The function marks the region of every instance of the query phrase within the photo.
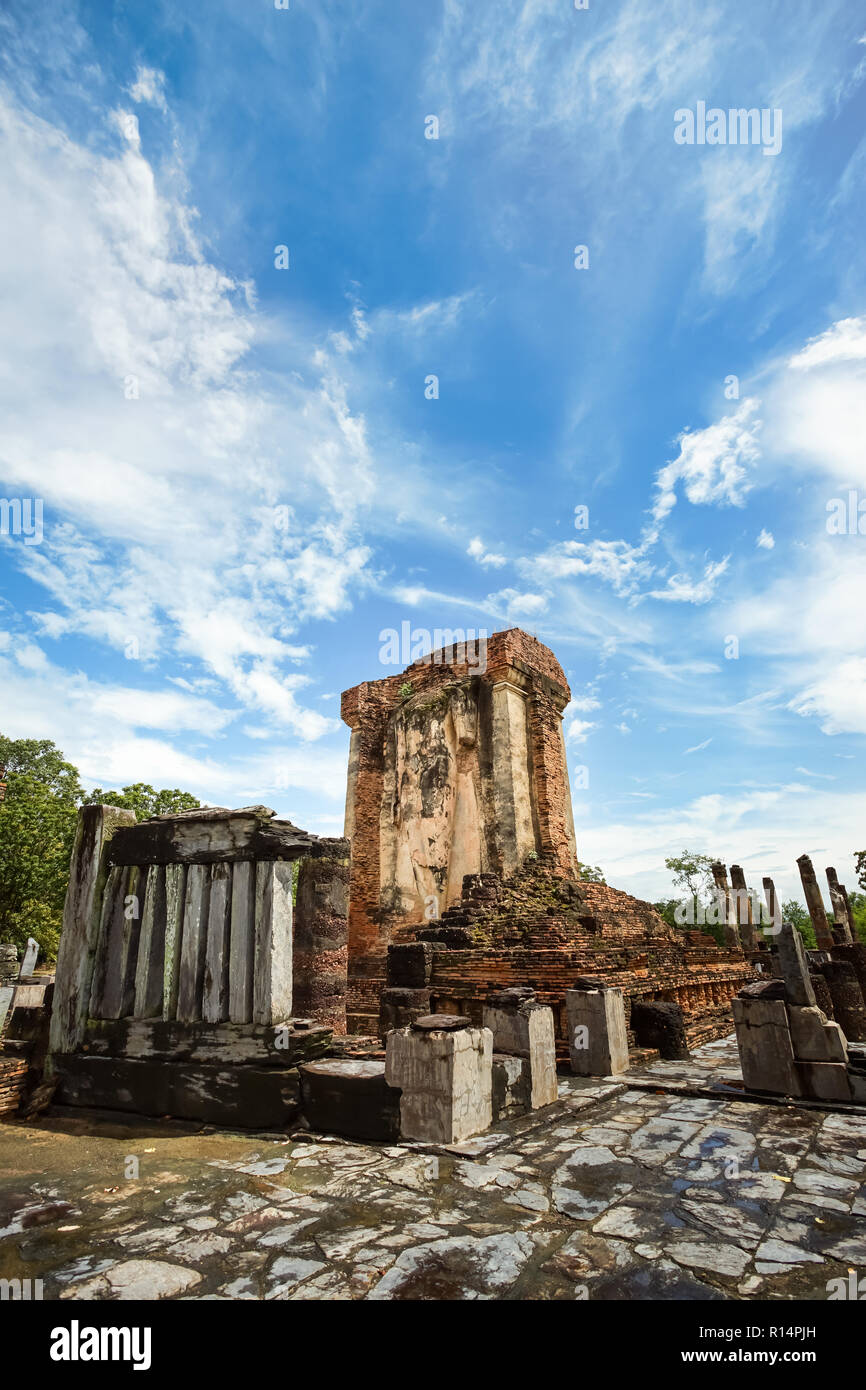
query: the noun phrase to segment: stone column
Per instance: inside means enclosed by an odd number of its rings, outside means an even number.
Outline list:
[[[855,921],[853,911],[845,885],[840,885],[840,889],[845,905],[850,936],[852,943],[857,943],[858,939]]]
[[[566,1011],[570,1059],[572,1072],[579,1075],[598,1076],[616,1075],[628,1070],[629,1058],[623,991],[614,987],[585,988],[578,987],[566,990]]]
[[[825,872],[836,925],[843,931],[845,944],[849,944],[854,940],[849,921],[849,906],[840,886],[835,868],[827,867]]]
[[[783,997],[784,985],[780,980],[746,985],[732,1001],[732,1010],[744,1083],[749,1090],[796,1096],[802,1093],[795,1066],[794,1054],[786,1005]]]
[[[739,928],[739,932],[745,949],[753,950],[757,945],[751,897],[749,894],[743,869],[738,865],[731,865],[730,876],[735,906],[735,913]]]
[[[87,805],[79,810],[71,861],[58,956],[50,1036],[50,1052],[60,1054],[74,1052],[83,1039],[91,991],[95,952],[97,947],[102,905],[102,895],[107,875],[106,848],[113,834],[122,826],[136,824],[135,812],[111,806]]]
[[[797,861],[807,905],[815,932],[818,950],[831,950],[834,945],[822,897],[811,860],[808,855],[801,855]]]
[[[861,988],[854,967],[847,961],[831,960],[820,963],[819,969],[827,984],[831,996],[835,1021],[839,1024],[849,1042],[866,1041],[866,1008]]]
[[[769,933],[775,935],[781,923],[780,909],[773,880],[768,877],[764,877],[762,882],[770,921]]]
[[[484,1008],[483,1023],[493,1034],[494,1074],[502,1054],[508,1062],[498,1068],[501,1087],[497,1088],[495,1075],[494,1088],[503,1090],[506,1094],[501,1098],[507,1108],[507,1093],[516,1091],[517,1104],[510,1109],[535,1109],[556,1102],[558,1092],[557,1085],[554,1019],[552,1009],[537,1002],[531,989],[516,988],[491,995]]]
[[[801,934],[790,922],[783,922],[777,938],[777,954],[780,976],[784,983],[786,998],[789,1004],[805,1007],[816,1007],[816,1001],[810,978],[809,969]]]
[[[732,894],[728,882],[726,866],[719,861],[710,866],[720,903],[724,905],[724,936],[727,949],[732,950],[739,950],[742,946]]]
[[[259,1025],[279,1024],[291,1018],[293,1001],[292,936],[292,864],[284,861],[264,861],[255,865],[255,952],[253,982],[253,1022]]]
[[[488,1028],[473,1028],[465,1018],[446,1015],[429,1015],[387,1035],[385,1078],[388,1084],[401,1089],[400,1110],[402,1138],[443,1144],[451,1144],[485,1131],[492,1122],[492,1034]]]
[[[525,692],[506,680],[499,680],[492,686],[492,725],[493,793],[496,835],[502,874],[506,876],[515,872],[522,864],[526,854],[536,849],[532,810],[527,732],[527,708]]]
[[[538,687],[529,699],[532,763],[541,852],[552,854],[561,873],[574,877],[577,871],[577,860],[573,816],[567,766],[564,760],[564,739],[562,729],[562,712],[565,704]]]
[[[295,912],[294,1006],[295,1014],[332,1028],[337,1034],[345,1034],[348,946],[349,850],[347,842],[338,842],[339,853],[302,860],[299,868]]]

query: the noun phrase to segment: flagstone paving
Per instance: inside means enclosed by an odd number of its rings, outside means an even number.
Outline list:
[[[133,1126],[65,1112],[32,1124],[0,1124],[0,1278],[42,1278],[45,1298],[67,1300],[186,1298],[309,1300],[464,1299],[827,1299],[829,1281],[866,1269],[866,1115],[748,1102],[738,1098],[739,1069],[732,1039],[701,1048],[688,1063],[657,1063],[614,1082],[563,1077],[558,1104],[447,1150],[411,1145],[376,1146],[308,1136],[246,1136],[142,1120]]]

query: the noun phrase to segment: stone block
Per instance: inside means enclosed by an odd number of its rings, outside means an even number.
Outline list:
[[[533,998],[521,997],[516,995],[494,995],[495,1004],[485,1005],[482,1024],[492,1032],[494,1052],[528,1060],[531,1077],[530,1088],[530,1107],[534,1109],[553,1103],[557,1098],[555,1028],[552,1008],[537,1003]]]
[[[387,977],[389,986],[413,989],[422,989],[430,985],[432,972],[433,946],[427,941],[418,941],[412,943],[389,946],[387,956]]]
[[[571,989],[566,992],[566,1010],[570,1059],[572,1071],[577,1075],[600,1076],[614,1075],[627,1071],[629,1059],[623,992],[617,988],[599,989]]]
[[[400,1136],[400,1091],[386,1082],[384,1061],[366,1059],[332,1059],[303,1064],[299,1068],[303,1112],[313,1130],[373,1142],[392,1142]]]
[[[54,1058],[59,1079],[58,1102],[66,1105],[115,1110],[155,1117],[171,1116],[208,1123],[253,1128],[282,1128],[300,1114],[298,1070],[271,1066],[191,1064],[92,1056],[78,1053]]]
[[[847,1066],[841,1062],[798,1061],[795,1064],[801,1087],[801,1093],[806,1097],[814,1099],[843,1102],[851,1102],[852,1092]]]
[[[492,1107],[494,1123],[509,1117],[526,1114],[532,1109],[532,1070],[529,1058],[515,1055],[494,1052],[492,1060]]]
[[[833,1003],[834,1017],[849,1041],[866,1041],[866,1009],[861,988],[853,965],[845,960],[828,959],[821,962],[819,969],[827,984]]]
[[[838,1024],[829,1021],[818,1007],[811,1008],[789,1005],[788,1013],[794,1057],[799,1061],[834,1062],[847,1063],[847,1047],[844,1035]]]
[[[677,1060],[688,1059],[690,1055],[687,1043],[681,1005],[670,1001],[636,1001],[631,1008],[631,1024],[640,1047],[657,1048],[663,1060]]]
[[[385,1077],[389,1085],[400,1088],[402,1093],[400,1105],[401,1133],[404,1138],[437,1143],[450,1144],[487,1130],[492,1122],[492,1035],[489,1029],[468,1026],[467,1021],[441,1016],[442,1026],[438,1026],[435,1015],[387,1035]]]
[[[381,992],[379,1004],[379,1035],[383,1040],[390,1031],[404,1027],[425,1015],[429,1014],[431,993],[429,988],[414,989],[402,988],[387,988]]]
[[[796,1096],[802,1093],[795,1065],[787,1009],[784,1001],[777,999],[745,996],[741,995],[731,1000],[738,1048],[744,1082],[747,1089]]]
[[[809,975],[809,967],[801,934],[790,922],[782,922],[777,937],[777,959],[781,976],[785,983],[788,1002],[794,1005],[806,1007],[814,1007],[816,1003]]]
[[[832,999],[827,983],[822,975],[813,969],[810,973],[810,979],[818,1008],[822,1011],[827,1019],[832,1021],[834,1017]]]

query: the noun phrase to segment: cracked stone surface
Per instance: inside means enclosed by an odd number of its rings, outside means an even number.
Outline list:
[[[562,1077],[556,1104],[456,1146],[365,1145],[319,1136],[251,1135],[156,1122],[64,1114],[0,1125],[0,1278],[42,1278],[49,1300],[163,1299],[320,1300],[826,1299],[828,1282],[866,1264],[866,1115],[740,1100],[736,1048],[731,1038],[702,1048],[689,1062],[659,1063],[614,1081]],[[126,1180],[129,1156],[139,1158],[139,1178]]]

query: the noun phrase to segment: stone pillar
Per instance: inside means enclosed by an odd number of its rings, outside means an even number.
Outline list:
[[[836,925],[842,930],[844,943],[849,945],[854,939],[849,922],[849,905],[839,883],[835,868],[827,866],[826,871],[827,882]]]
[[[303,859],[299,868],[295,912],[294,979],[294,1010],[296,1014],[332,1028],[339,1034],[346,1033],[346,999],[348,956],[348,909],[349,861],[347,845],[345,854]]]
[[[629,1057],[623,991],[614,987],[576,987],[566,991],[566,1011],[570,1060],[572,1072],[579,1075],[594,1076],[616,1075],[628,1070]]]
[[[834,945],[822,897],[811,860],[808,855],[801,855],[797,861],[807,906],[815,932],[818,950],[831,950]]]
[[[785,986],[785,996],[789,1004],[805,1007],[816,1007],[816,1001],[809,974],[809,968],[804,945],[799,931],[790,922],[783,922],[777,938],[777,954],[780,974]]]
[[[811,969],[810,974],[810,981],[815,997],[817,1006],[828,1019],[833,1020],[835,1016],[833,1008],[832,998],[826,980],[816,969]]]
[[[291,1018],[293,1005],[293,916],[292,893],[293,869],[291,863],[282,861],[257,862],[255,878],[255,948],[253,986],[253,1023],[260,1025],[282,1024]]]
[[[552,1009],[537,1002],[533,990],[517,988],[490,995],[484,1010],[482,1024],[492,1032],[495,1073],[499,1055],[521,1063],[519,1079],[516,1067],[499,1067],[506,1095],[515,1088],[522,1108],[535,1109],[554,1103],[558,1094],[556,1068],[555,1033]]]
[[[738,865],[731,865],[730,874],[736,918],[742,943],[746,950],[754,950],[757,944],[751,896],[748,891],[743,868]]]
[[[530,764],[527,733],[527,705],[525,693],[507,680],[499,680],[492,686],[492,722],[493,798],[500,871],[505,876],[512,874],[521,866],[526,855],[536,847],[529,773]]]
[[[401,1089],[400,1112],[401,1134],[403,1138],[435,1143],[452,1144],[487,1130],[492,1122],[492,1034],[488,1028],[473,1028],[465,1018],[446,1015],[429,1015],[387,1035],[385,1077],[387,1084]]]
[[[730,950],[736,950],[741,949],[741,942],[733,896],[728,883],[726,866],[719,861],[711,865],[711,870],[720,904],[724,906],[724,919],[723,928],[726,947]]]
[[[781,913],[773,880],[768,877],[764,877],[762,882],[770,921],[769,932],[774,935],[781,923]]]
[[[845,905],[848,924],[851,941],[855,943],[858,941],[857,931],[852,908],[845,885],[840,885],[840,889]]]
[[[796,1096],[802,1092],[796,1070],[787,1009],[784,998],[784,984],[779,980],[746,985],[732,1001],[732,1007],[737,1043],[744,1083],[749,1090]]]
[[[866,1009],[862,991],[853,965],[846,961],[831,960],[821,963],[819,969],[827,984],[833,1003],[833,1013],[835,1020],[841,1027],[847,1040],[851,1042],[866,1041]]]
[[[79,810],[71,861],[58,956],[50,1036],[50,1052],[61,1054],[75,1051],[83,1039],[91,993],[94,958],[98,942],[103,892],[107,876],[107,845],[116,830],[122,826],[135,824],[135,812],[111,806],[87,805]]]

